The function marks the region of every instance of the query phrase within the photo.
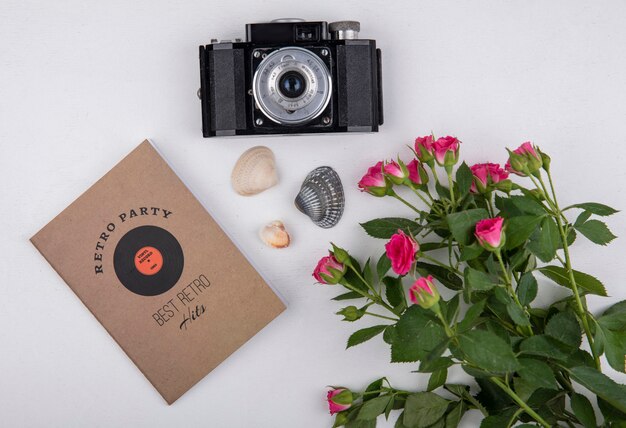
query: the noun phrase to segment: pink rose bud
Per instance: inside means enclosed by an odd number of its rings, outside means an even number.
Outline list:
[[[526,174],[512,167],[510,159],[505,163],[505,165],[504,169],[508,172],[520,176],[526,176]],[[515,163],[517,167],[523,169],[526,167],[526,162],[522,162],[520,163],[519,161]]]
[[[353,400],[353,396],[351,391],[347,389],[343,388],[333,388],[327,392],[327,400],[331,416],[332,415],[341,412],[350,408],[352,404]]]
[[[501,217],[495,217],[481,220],[476,224],[475,231],[475,235],[480,245],[489,251],[496,251],[503,247],[505,240],[505,236],[503,226],[504,219]]]
[[[476,164],[471,167],[470,168],[473,174],[474,179],[470,189],[474,193],[484,193],[488,191],[491,191],[496,187],[492,186],[508,178],[509,174],[508,172],[501,168],[499,164],[487,163]]]
[[[543,166],[543,161],[541,156],[533,145],[529,142],[525,142],[516,149],[509,152],[508,171],[523,176],[527,175],[528,173],[532,174],[538,171]]]
[[[442,166],[452,166],[457,162],[458,158],[460,142],[456,137],[447,136],[446,137],[442,137],[435,141],[434,146],[434,150],[435,158],[438,164]]]
[[[358,183],[359,189],[378,197],[386,196],[389,186],[383,174],[383,162],[379,162],[374,166],[369,168],[367,172]]]
[[[385,246],[387,256],[391,261],[393,271],[399,275],[406,275],[410,270],[412,265],[415,260],[415,256],[419,248],[419,244],[414,239],[407,235],[403,231],[399,230],[394,234]]]
[[[314,278],[320,283],[325,284],[337,284],[343,277],[347,268],[344,264],[340,263],[330,251],[329,256],[323,257],[320,259],[313,273]]]
[[[412,303],[417,304],[426,309],[431,308],[437,304],[440,298],[438,291],[433,281],[433,277],[429,275],[427,278],[422,277],[416,280],[409,290],[409,296]]]
[[[387,177],[395,184],[402,184],[408,176],[408,171],[404,171],[400,164],[395,161],[390,161],[384,165],[384,172]]]
[[[432,135],[426,135],[428,136],[418,137],[415,140],[415,152],[418,159],[423,163],[427,163],[431,162],[434,158],[434,140]]]
[[[423,167],[417,159],[414,159],[406,165],[409,174],[408,179],[411,184],[417,185],[428,184],[428,176],[426,172]]]

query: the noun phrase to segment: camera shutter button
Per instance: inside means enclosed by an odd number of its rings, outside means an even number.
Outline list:
[[[329,30],[332,35],[332,38],[337,40],[356,39],[358,38],[360,30],[360,22],[356,21],[337,21],[329,24]]]

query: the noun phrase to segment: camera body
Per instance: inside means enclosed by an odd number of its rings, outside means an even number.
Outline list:
[[[354,21],[343,21],[329,24],[323,21],[309,22],[298,20],[281,20],[268,23],[246,24],[246,40],[222,41],[212,40],[211,44],[200,47],[201,87],[199,93],[202,105],[203,137],[243,135],[322,133],[335,132],[376,132],[383,121],[381,71],[381,54],[374,40],[358,39],[360,24]]]

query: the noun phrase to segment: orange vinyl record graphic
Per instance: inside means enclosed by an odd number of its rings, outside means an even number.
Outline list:
[[[120,240],[115,249],[113,261],[116,275],[124,287],[133,293],[145,296],[155,296],[164,293],[172,288],[180,278],[184,265],[184,257],[182,248],[174,236],[166,230],[156,226],[147,225],[138,227],[127,232]]]

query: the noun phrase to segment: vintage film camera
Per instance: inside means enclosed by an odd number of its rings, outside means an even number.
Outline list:
[[[355,21],[344,21],[328,24],[322,21],[310,22],[294,19],[287,19],[246,25],[246,41],[211,41],[210,45],[200,46],[201,98],[204,137],[243,135],[320,133],[329,132],[376,132],[383,121],[381,73],[381,54],[374,40],[359,39],[360,24]]]

